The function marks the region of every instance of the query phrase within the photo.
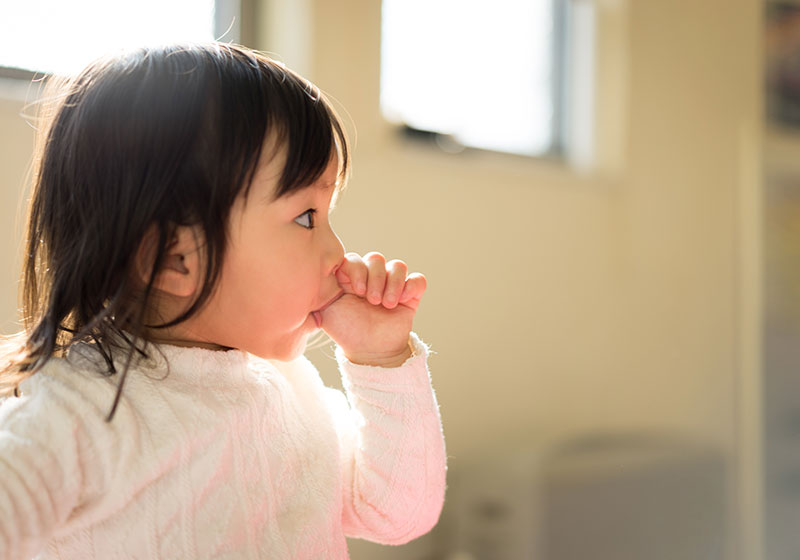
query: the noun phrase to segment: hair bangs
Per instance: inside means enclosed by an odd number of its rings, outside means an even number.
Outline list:
[[[346,136],[339,118],[323,93],[313,84],[285,67],[279,67],[287,73],[284,79],[294,81],[293,87],[283,89],[282,99],[284,106],[274,108],[277,127],[280,132],[279,139],[286,146],[286,160],[275,197],[277,198],[308,186],[318,180],[334,157],[337,159],[339,171],[337,186],[345,184],[341,179],[346,176],[349,169],[349,153]]]

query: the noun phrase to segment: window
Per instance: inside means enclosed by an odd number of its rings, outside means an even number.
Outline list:
[[[569,65],[581,51],[572,39],[575,0],[493,0],[489,2],[473,0],[383,0],[381,63],[381,109],[386,118],[413,131],[425,131],[459,145],[532,156],[563,154],[573,129],[569,120],[575,109],[567,90],[576,78]],[[591,72],[591,65],[584,62],[585,71]],[[584,8],[591,3],[579,2]]]
[[[29,77],[31,72],[66,74],[77,72],[93,59],[109,51],[145,45],[181,41],[208,41],[216,39],[241,42],[248,37],[250,30],[243,26],[241,14],[251,3],[245,0],[139,0],[135,2],[116,0],[27,0],[7,3],[0,21],[0,72],[9,77]]]

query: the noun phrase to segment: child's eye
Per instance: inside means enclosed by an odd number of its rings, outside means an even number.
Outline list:
[[[309,229],[314,229],[314,215],[317,211],[314,209],[309,209],[293,220],[303,227]]]

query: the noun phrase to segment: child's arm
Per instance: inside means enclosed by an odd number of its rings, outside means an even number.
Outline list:
[[[363,538],[387,544],[402,544],[426,533],[437,523],[443,503],[445,486],[446,458],[438,407],[430,383],[427,367],[427,348],[412,334],[416,355],[399,367],[390,369],[356,365],[346,359],[341,349],[336,350],[352,412],[352,422],[340,430],[342,453],[345,462],[343,471],[344,505],[343,525],[347,536]]]
[[[401,544],[428,532],[438,520],[444,499],[446,460],[440,416],[427,369],[427,347],[410,331],[412,320],[426,286],[424,276],[418,274],[408,275],[405,265],[398,260],[386,264],[381,255],[371,253],[363,259],[350,253],[337,274],[346,295],[324,312],[322,326],[338,344],[337,355],[351,407],[350,421],[339,426],[343,460],[344,505],[343,522],[346,534],[388,544]]]

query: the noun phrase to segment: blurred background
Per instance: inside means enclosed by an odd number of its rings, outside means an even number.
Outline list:
[[[3,0],[0,39],[0,332],[19,330],[16,296],[24,206],[35,131],[23,116],[37,99],[36,75],[75,71],[101,51],[132,44],[189,39],[235,41],[269,52],[313,81],[332,97],[347,120],[354,143],[354,174],[332,220],[349,251],[379,250],[428,275],[429,287],[414,328],[433,348],[430,366],[442,413],[449,457],[449,487],[442,520],[432,534],[400,548],[350,541],[353,560],[464,560],[503,559],[584,560],[785,560],[800,555],[800,195],[800,3],[757,0],[402,0],[237,0],[81,1]],[[308,351],[328,385],[340,385],[329,344]]]

